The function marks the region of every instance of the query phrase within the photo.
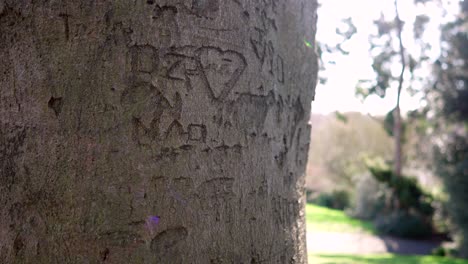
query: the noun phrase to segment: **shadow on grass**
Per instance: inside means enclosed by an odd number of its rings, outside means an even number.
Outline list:
[[[431,256],[403,256],[390,254],[376,255],[343,255],[316,254],[312,255],[309,255],[309,263],[326,264],[401,264],[468,264],[467,260],[456,259],[450,258],[446,258]]]
[[[388,253],[394,253],[404,255],[430,255],[433,249],[437,248],[441,245],[442,241],[418,240],[401,239],[399,238],[384,236],[378,236],[384,243]]]

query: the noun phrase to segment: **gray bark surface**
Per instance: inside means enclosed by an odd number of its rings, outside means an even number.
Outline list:
[[[315,52],[304,41],[314,43],[317,3],[309,0],[195,0],[35,1],[0,0],[0,263],[306,263],[303,186],[303,179],[310,132],[308,121],[316,80],[317,66]]]

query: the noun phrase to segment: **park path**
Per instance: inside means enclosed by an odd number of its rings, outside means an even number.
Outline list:
[[[391,253],[400,254],[423,255],[430,254],[432,250],[440,245],[440,242],[434,241],[409,240],[383,236],[379,236],[363,233],[343,233],[323,232],[309,231],[307,234],[307,247],[309,253],[320,253],[359,254],[368,254]]]

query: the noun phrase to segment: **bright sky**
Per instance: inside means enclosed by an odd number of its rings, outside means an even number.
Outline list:
[[[336,111],[344,112],[351,111],[357,111],[374,115],[384,115],[394,108],[396,103],[396,86],[387,90],[387,96],[383,99],[375,95],[371,96],[363,103],[355,95],[355,88],[359,79],[371,79],[375,76],[371,67],[372,61],[369,55],[369,49],[368,36],[376,30],[373,21],[380,17],[382,11],[386,18],[394,18],[394,0],[320,0],[321,6],[318,11],[318,24],[317,41],[333,44],[341,41],[341,37],[335,33],[336,28],[342,25],[341,19],[350,17],[357,28],[357,33],[342,47],[351,53],[345,57],[341,55],[333,57],[334,65],[328,64],[325,76],[329,78],[325,85],[318,84],[315,99],[312,105],[312,112],[324,114]],[[407,21],[406,29],[403,38],[404,44],[411,51],[412,25],[415,15],[426,14],[431,18],[431,23],[425,33],[425,38],[434,48],[431,57],[437,57],[439,35],[438,28],[442,22],[441,13],[442,9],[434,4],[414,6],[414,0],[399,0],[399,6],[400,16],[403,21]],[[403,112],[420,107],[420,101],[418,97],[411,97],[408,93],[403,92],[400,104]],[[457,6],[457,0],[443,4],[450,8],[448,13],[455,14]],[[396,71],[401,70],[397,67]]]

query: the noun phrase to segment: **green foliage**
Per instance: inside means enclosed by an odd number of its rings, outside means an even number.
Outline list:
[[[435,155],[436,163],[439,174],[444,180],[445,186],[449,194],[449,200],[447,205],[449,210],[452,221],[455,225],[454,230],[458,235],[460,246],[460,252],[464,257],[468,257],[468,212],[467,208],[468,204],[468,145],[466,136],[461,136],[451,135],[451,142],[445,144],[443,149],[437,149]]]
[[[387,17],[383,14],[373,22],[376,30],[375,34],[369,36],[370,48],[370,52],[373,60],[372,67],[375,74],[375,78],[370,80],[360,80],[356,92],[357,96],[361,96],[365,99],[368,96],[374,94],[385,98],[387,90],[394,84],[402,85],[402,88],[413,92],[412,83],[417,77],[422,78],[418,71],[429,58],[426,53],[431,49],[431,46],[423,41],[423,37],[426,27],[431,18],[426,15],[416,15],[405,21],[401,21],[397,9],[397,1],[395,1],[395,17]],[[413,30],[413,39],[404,39],[405,44],[409,42],[408,46],[419,47],[418,49],[407,49],[403,44],[403,39],[401,39],[401,31]],[[392,71],[395,65],[399,65],[403,71],[409,71],[411,77],[407,78],[399,72]],[[419,0],[414,3],[420,3],[424,4],[431,0]],[[412,29],[406,28],[412,26]]]
[[[440,257],[447,256],[447,252],[445,248],[443,247],[438,247],[432,250],[432,255],[437,256],[442,256]]]
[[[378,231],[384,234],[389,234],[401,237],[416,238],[427,236],[432,234],[432,217],[434,213],[434,209],[432,205],[434,198],[422,189],[415,178],[394,175],[391,169],[385,163],[376,161],[368,161],[367,164],[370,172],[374,179],[383,184],[387,190],[385,200],[393,203],[387,202],[385,207],[378,213],[375,219],[375,224]]]
[[[343,123],[347,123],[348,121],[348,119],[345,114],[343,114],[337,111],[335,111],[335,115],[336,119],[343,122]]]
[[[347,216],[343,211],[322,207],[312,204],[306,204],[306,217],[307,229],[308,231],[312,230],[326,232],[338,232],[357,233],[362,232],[374,234],[375,230],[372,223],[368,221],[363,221]]]
[[[424,220],[424,218],[406,211],[394,211],[393,213],[378,216],[374,222],[375,226],[379,233],[392,235],[400,237],[411,238],[422,238],[430,236],[432,233],[432,228],[431,224]]]
[[[453,22],[448,23],[442,27],[441,37],[442,47],[441,55],[434,65],[434,79],[433,86],[428,89],[429,107],[434,125],[434,132],[430,135],[435,145],[433,160],[438,173],[444,181],[445,188],[449,196],[448,205],[453,230],[459,243],[459,251],[461,256],[468,258],[468,135],[468,35],[465,30],[468,22],[468,0],[460,2],[460,13]]]
[[[433,219],[433,224],[435,232],[442,234],[448,234],[450,231],[450,224],[451,226],[449,214],[447,206],[447,197],[445,195],[436,197],[435,200],[432,205],[433,205],[434,209],[435,209]]]
[[[374,178],[378,181],[385,184],[392,190],[394,198],[397,200],[399,209],[408,211],[411,210],[415,211],[424,216],[430,217],[435,212],[431,204],[433,201],[433,197],[424,191],[415,178],[394,175],[392,171],[389,167],[369,162],[368,165],[369,170]]]
[[[353,206],[352,208],[348,210],[349,214],[354,217],[361,219],[370,220],[375,219],[380,212],[384,211],[385,207],[385,199],[388,189],[368,174],[363,174],[365,175],[360,176],[355,190]]]
[[[321,193],[315,198],[311,200],[311,202],[320,206],[321,206],[334,209],[344,210],[344,209],[349,207],[350,205],[350,195],[348,191],[344,190],[333,190],[332,192],[328,193]]]
[[[433,87],[429,91],[429,95],[436,96],[432,103],[431,107],[435,110],[439,117],[451,122],[467,122],[468,118],[468,49],[468,35],[466,32],[466,23],[468,23],[468,1],[460,1],[462,12],[455,21],[447,24],[443,27],[442,34],[442,45],[446,48],[442,50],[442,56],[438,59],[434,65],[434,72],[436,76]]]
[[[311,254],[308,259],[309,263],[320,264],[337,264],[335,263],[344,264],[468,264],[468,261],[463,260],[459,259],[442,257],[432,256],[404,256],[391,254],[369,255],[348,255],[342,254],[338,255],[326,254],[313,255]]]
[[[440,246],[432,250],[432,255],[436,256],[447,257],[454,257],[458,255],[459,255],[457,250],[454,248],[452,248]]]
[[[381,14],[380,18],[373,22],[377,30],[377,35],[371,35],[369,39],[371,48],[370,51],[373,56],[372,68],[375,73],[375,80],[360,80],[358,84],[359,89],[356,92],[357,95],[361,95],[364,99],[368,96],[372,94],[378,95],[380,97],[385,97],[387,89],[389,88],[391,83],[398,80],[397,76],[393,76],[391,67],[394,60],[399,54],[396,52],[397,48],[393,46],[393,40],[396,36],[397,26],[393,19],[387,20],[383,14]]]

